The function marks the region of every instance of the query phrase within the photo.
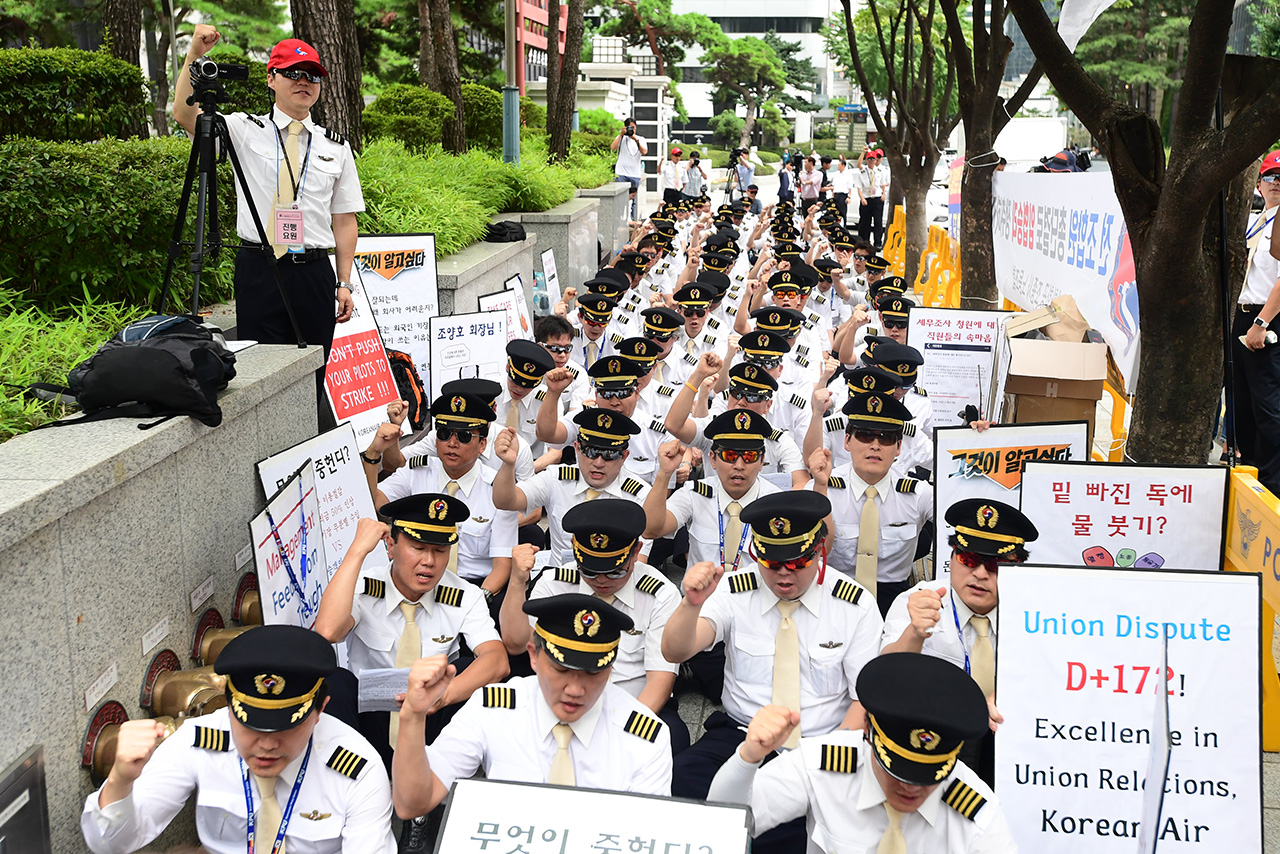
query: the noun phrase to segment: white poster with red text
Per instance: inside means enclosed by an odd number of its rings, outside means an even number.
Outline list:
[[[335,336],[325,371],[325,389],[336,423],[350,421],[356,433],[358,447],[366,447],[380,424],[386,421],[386,405],[399,399],[399,393],[361,278],[357,269],[352,294],[355,307],[351,320],[335,326]]]

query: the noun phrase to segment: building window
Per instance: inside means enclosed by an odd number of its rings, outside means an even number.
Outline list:
[[[600,63],[622,63],[627,61],[625,43],[622,38],[610,37],[598,37],[593,40],[593,61]]]

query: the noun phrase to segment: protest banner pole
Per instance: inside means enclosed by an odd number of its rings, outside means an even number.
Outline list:
[[[1229,259],[1227,251],[1226,212],[1226,187],[1222,186],[1218,194],[1219,240],[1219,274],[1222,309],[1224,371],[1224,449],[1228,466],[1233,467],[1237,464],[1235,427],[1233,411],[1235,392],[1234,388],[1232,326],[1233,307],[1231,300],[1229,277]],[[1223,108],[1222,89],[1218,88],[1215,109],[1215,126],[1219,132],[1223,127]]]

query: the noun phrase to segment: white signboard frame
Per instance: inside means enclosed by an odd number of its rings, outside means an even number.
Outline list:
[[[907,344],[920,352],[926,361],[919,371],[917,385],[927,390],[932,406],[934,426],[954,426],[963,423],[961,414],[966,405],[972,404],[987,418],[994,411],[988,396],[998,339],[1003,333],[1002,322],[1014,313],[1008,311],[918,307],[910,311]]]
[[[1034,457],[1047,458],[1088,459],[1087,421],[994,426],[981,433],[968,427],[939,427],[934,432],[934,472],[935,564],[937,574],[949,573],[950,551],[947,542],[951,529],[944,522],[945,512],[952,504],[967,498],[991,498],[1016,507],[1020,505],[1021,466]]]
[[[440,396],[443,384],[454,379],[473,378],[497,378],[503,376],[507,359],[505,348],[507,341],[506,311],[483,311],[471,313],[431,318],[430,325],[431,353],[430,391],[432,401]]]
[[[337,325],[325,372],[325,393],[336,423],[350,421],[355,430],[357,443],[364,447],[370,441],[380,425],[386,421],[386,404],[401,398],[359,272],[354,270],[351,295],[354,303],[352,319]],[[407,420],[401,432],[409,432]]]
[[[429,366],[429,319],[439,314],[439,303],[435,235],[431,233],[405,233],[397,234],[360,235],[357,242],[354,268],[359,275],[384,345],[408,353],[424,380]]]
[[[1039,538],[1029,549],[1033,563],[1065,566],[1200,570],[1222,570],[1224,561],[1229,468],[1218,466],[1167,466],[1144,464],[1085,462],[1030,462],[1024,469],[1020,509],[1038,526]]]
[[[533,336],[532,324],[520,276],[516,275],[507,280],[504,290],[482,295],[478,299],[479,311],[500,311],[506,314],[507,341],[519,339],[532,340]]]
[[[549,305],[554,306],[560,302],[562,295],[553,249],[549,248],[540,254],[540,259],[544,274],[544,279],[549,300]]]
[[[1144,795],[1145,774],[1161,744],[1161,702],[1167,698],[1169,735],[1172,745],[1157,843],[1159,851],[1205,851],[1259,854],[1262,850],[1260,667],[1261,576],[1249,573],[1024,566],[1001,575],[996,704],[1005,720],[996,736],[996,788],[1019,850],[1048,854],[1131,854],[1138,849],[1144,816],[1153,812]],[[1166,637],[1169,680],[1164,699],[1158,693]]]
[[[512,844],[511,830],[520,826],[520,839],[533,827],[533,837],[523,843],[528,854],[594,854],[601,849],[593,845],[607,835],[615,837],[620,844],[607,843],[620,851],[637,850],[628,847],[633,837],[653,842],[653,854],[742,854],[750,849],[749,812],[747,806],[558,786],[477,779],[457,780],[451,788],[435,851],[455,854],[495,851],[481,847],[486,838]]]
[[[264,510],[248,523],[261,597],[264,624],[295,625],[310,629],[314,624],[322,594],[329,580],[328,565],[321,522],[321,512],[312,461],[308,458],[269,499]],[[306,561],[302,560],[303,517],[306,521]],[[273,534],[272,521],[279,538],[279,544]],[[281,557],[281,544],[288,564]]]

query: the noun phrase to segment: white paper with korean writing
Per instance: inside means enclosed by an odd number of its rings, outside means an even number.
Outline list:
[[[1090,326],[1101,333],[1129,389],[1135,388],[1139,339],[1139,308],[1132,250],[1110,172],[1049,174],[999,172],[993,177],[993,208],[992,225],[995,270],[1000,296],[1029,311],[1047,305],[1059,294],[1070,294]]]
[[[355,252],[355,267],[359,274],[385,347],[409,353],[424,383],[428,383],[429,354],[429,319],[439,313],[439,305],[434,233],[412,234],[360,235]]]
[[[355,430],[357,443],[361,448],[366,447],[380,425],[386,421],[386,405],[400,397],[359,272],[355,269],[352,282],[353,316],[347,322],[335,325],[335,334],[325,371],[325,391],[336,422],[350,421]],[[402,431],[408,432],[407,420]]]
[[[951,550],[946,544],[952,529],[944,521],[947,509],[957,502],[969,498],[990,498],[1019,507],[1023,465],[1032,460],[1087,460],[1087,422],[1080,421],[1037,424],[996,426],[980,433],[968,427],[943,427],[935,431],[935,559],[939,574],[949,572]]]
[[[510,278],[504,283],[507,288],[515,292],[517,316],[521,332],[519,337],[532,341],[534,337],[532,318],[521,275],[517,274]]]
[[[360,517],[377,519],[359,453],[363,450],[356,442],[353,428],[348,422],[263,460],[256,465],[265,494],[272,494],[283,486],[286,479],[306,461],[310,459],[314,472],[320,509],[320,525],[324,535],[328,563],[327,574],[330,579],[350,548]],[[377,548],[364,561],[364,569],[374,569],[387,563],[385,550]]]
[[[1011,312],[920,307],[910,311],[907,344],[920,352],[924,359],[917,378],[917,386],[927,389],[932,409],[934,426],[953,426],[963,423],[961,413],[971,403],[986,417],[993,411],[988,400],[996,343],[1001,331],[1001,323]]]
[[[551,306],[555,306],[561,300],[561,289],[555,262],[553,249],[548,248],[540,256],[542,266],[544,273],[547,292]]]
[[[441,395],[441,386],[450,380],[466,378],[485,378],[502,382],[505,374],[507,334],[506,313],[502,311],[484,311],[472,313],[432,318],[430,324],[431,352],[431,396],[433,400]]]
[[[742,854],[748,849],[747,810],[742,806],[687,801],[661,797],[473,779],[458,780],[452,788],[436,851],[458,854],[516,850],[510,846],[522,843],[525,854],[598,854],[603,851],[640,852],[650,854]]]
[[[1040,537],[1027,547],[1033,563],[1069,566],[1201,570],[1220,570],[1223,562],[1228,468],[1216,466],[1163,466],[1110,463],[1029,463],[1023,473],[1020,508],[1036,526]]]
[[[259,587],[264,623],[294,625],[311,628],[314,623],[321,596],[328,582],[327,560],[315,474],[310,459],[306,459],[269,500],[264,510],[249,522]],[[304,548],[304,519],[306,523]]]
[[[1160,851],[1261,853],[1259,642],[1260,577],[1250,574],[1025,566],[1000,572],[996,703],[1005,720],[996,737],[996,789],[1020,850],[1040,854],[1132,854],[1138,849],[1146,773],[1150,763],[1163,634],[1168,636],[1169,735],[1173,743],[1157,840]]]

